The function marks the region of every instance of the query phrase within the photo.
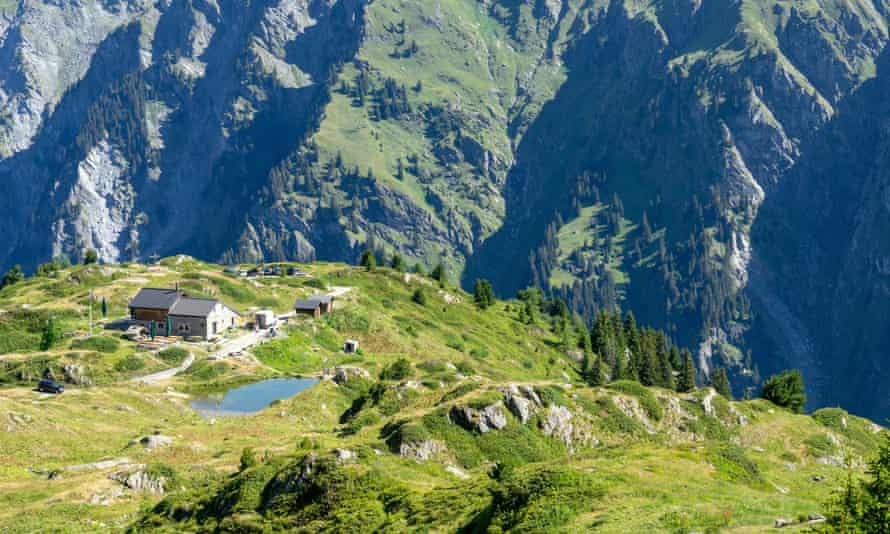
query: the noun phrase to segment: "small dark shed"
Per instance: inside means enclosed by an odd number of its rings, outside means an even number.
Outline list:
[[[294,310],[298,314],[312,315],[317,318],[333,311],[334,301],[334,297],[329,295],[315,295],[307,299],[297,300],[294,306]]]

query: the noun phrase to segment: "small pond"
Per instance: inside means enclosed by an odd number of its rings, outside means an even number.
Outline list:
[[[317,383],[319,379],[311,378],[283,378],[279,379],[271,379],[199,397],[188,404],[204,417],[244,415],[255,413],[265,408],[275,401],[287,399],[307,389]]]

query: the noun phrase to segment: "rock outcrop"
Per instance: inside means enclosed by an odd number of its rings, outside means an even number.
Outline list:
[[[539,424],[543,434],[558,439],[564,443],[569,452],[573,453],[579,448],[599,444],[598,440],[592,435],[588,425],[564,406],[552,405],[542,415]]]
[[[134,491],[141,492],[146,492],[155,495],[162,495],[166,492],[168,481],[165,477],[154,475],[143,469],[128,471],[120,471],[109,475],[108,478],[118,482],[127,488]]]
[[[476,409],[469,406],[455,406],[450,410],[449,414],[450,420],[468,430],[481,433],[485,433],[490,431],[503,429],[507,424],[507,419],[503,409],[503,403],[499,402],[486,406],[480,409]]]

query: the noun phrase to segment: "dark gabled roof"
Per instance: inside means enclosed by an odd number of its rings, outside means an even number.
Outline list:
[[[213,311],[217,304],[221,304],[227,308],[229,307],[215,299],[195,298],[185,296],[178,301],[170,311],[169,314],[173,316],[200,317],[207,317]],[[228,308],[232,311],[237,314],[237,312]]]
[[[320,307],[321,303],[319,301],[309,300],[297,300],[294,306],[294,310],[314,310]]]
[[[324,304],[329,304],[333,301],[333,297],[329,295],[324,295],[318,294],[306,299],[297,300],[294,307],[298,310],[313,310]]]
[[[129,308],[168,310],[174,306],[184,295],[182,292],[174,289],[148,288],[143,288],[137,294],[129,303]]]

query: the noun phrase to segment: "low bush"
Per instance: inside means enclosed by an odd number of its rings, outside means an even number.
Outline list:
[[[765,484],[764,480],[757,464],[746,456],[743,448],[734,444],[727,443],[711,449],[707,454],[708,460],[720,475],[732,482],[740,482],[745,484],[759,486]]]
[[[115,353],[120,347],[120,343],[118,339],[107,337],[92,337],[88,338],[76,340],[72,343],[72,348],[82,350],[86,350],[104,353]]]
[[[182,363],[189,355],[189,351],[181,347],[170,347],[159,352],[158,357],[166,363],[177,365]]]
[[[143,369],[146,365],[144,359],[136,354],[131,354],[124,357],[115,363],[114,368],[116,371],[124,373],[136,371]]]
[[[413,370],[409,361],[403,357],[394,362],[386,366],[380,374],[380,379],[385,380],[395,381],[402,380],[413,375]]]

